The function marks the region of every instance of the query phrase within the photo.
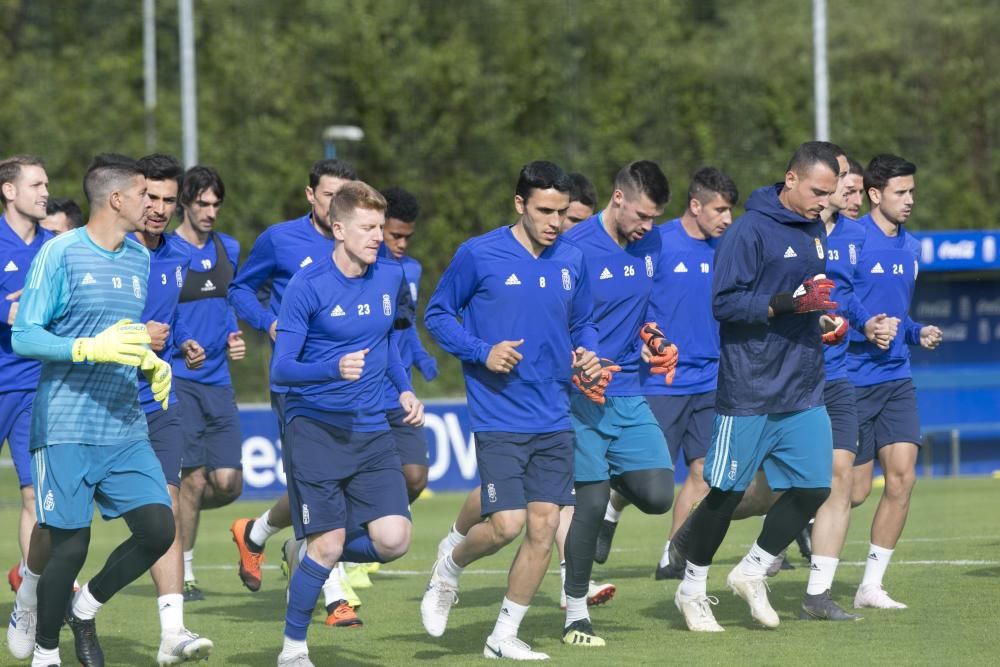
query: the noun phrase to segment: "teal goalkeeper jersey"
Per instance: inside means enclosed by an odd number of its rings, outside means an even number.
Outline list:
[[[99,247],[91,240],[85,228],[79,228],[47,242],[32,262],[13,329],[13,348],[18,354],[42,360],[41,374],[33,406],[30,443],[31,449],[58,444],[125,445],[148,439],[147,421],[139,403],[137,374],[134,368],[112,363],[72,363],[72,349],[75,338],[94,336],[122,319],[140,321],[146,299],[150,260],[148,250],[128,237],[117,251],[109,251]]]

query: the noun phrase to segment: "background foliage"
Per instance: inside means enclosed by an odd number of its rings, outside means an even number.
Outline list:
[[[518,168],[531,159],[548,158],[591,176],[603,198],[617,166],[640,157],[660,161],[678,194],[684,191],[688,174],[702,164],[716,164],[734,176],[743,193],[779,178],[790,151],[812,135],[812,59],[810,2],[786,0],[372,0],[201,0],[196,3],[200,160],[219,168],[229,192],[219,226],[240,239],[246,253],[257,234],[269,224],[302,214],[308,168],[321,154],[320,132],[328,124],[357,124],[367,132],[364,143],[339,148],[377,188],[398,184],[417,193],[424,210],[419,237],[411,252],[425,264],[424,301],[460,242],[512,219],[511,198]],[[999,14],[994,0],[830,0],[828,15],[832,138],[863,163],[877,152],[898,152],[919,164],[919,204],[912,224],[919,229],[994,227],[1000,211],[1000,79]],[[108,150],[144,155],[141,6],[137,1],[0,0],[0,90],[0,153],[33,152],[46,158],[53,193],[82,200],[81,177],[92,154]],[[180,154],[180,124],[176,2],[157,1],[158,93],[156,150]],[[264,400],[267,343],[254,337],[251,358],[236,368],[238,393],[243,400]],[[423,391],[425,396],[462,393],[457,364],[431,345],[443,365],[443,378]],[[685,198],[676,195],[666,213],[680,214]]]

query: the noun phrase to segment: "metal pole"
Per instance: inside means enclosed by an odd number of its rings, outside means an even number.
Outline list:
[[[815,116],[815,139],[821,141],[828,141],[830,136],[829,115],[829,97],[827,48],[826,0],[813,0],[814,80]]]
[[[960,462],[961,458],[960,449],[960,431],[957,429],[952,429],[951,432],[950,444],[951,464],[951,476],[956,479],[960,474]]]
[[[155,0],[143,0],[143,42],[144,64],[144,97],[145,137],[147,151],[152,152],[156,147],[156,121],[155,116],[157,85],[156,72],[156,46],[155,23]]]
[[[179,20],[181,94],[182,144],[182,155],[185,166],[189,167],[198,163],[197,108],[193,11],[192,0],[178,0]]]

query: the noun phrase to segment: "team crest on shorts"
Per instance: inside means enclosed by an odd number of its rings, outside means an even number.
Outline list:
[[[728,478],[734,481],[736,478],[738,467],[738,463],[735,459],[731,463],[730,470],[728,474]]]
[[[821,242],[819,238],[814,239],[818,257],[822,260],[825,259],[825,254]]]
[[[857,264],[857,252],[855,244],[849,244],[848,248],[849,250],[849,258],[850,264],[855,265]]]
[[[138,299],[142,299],[142,287],[141,282],[138,276],[132,275],[132,285],[134,296]]]
[[[50,489],[46,494],[43,505],[45,511],[53,511],[55,508],[55,501],[53,493]]]
[[[302,504],[302,521],[304,525],[308,525],[310,522],[310,518],[309,509],[307,504]]]
[[[561,276],[562,286],[565,291],[570,291],[572,287],[571,279],[569,270],[566,267],[561,270]]]
[[[385,316],[391,316],[392,312],[392,305],[390,297],[388,294],[382,294],[382,304],[383,312]]]
[[[488,499],[491,504],[497,502],[497,495],[494,483],[489,483],[487,486]]]
[[[644,259],[647,277],[653,278],[654,273],[654,268],[652,258],[650,255],[646,255]]]

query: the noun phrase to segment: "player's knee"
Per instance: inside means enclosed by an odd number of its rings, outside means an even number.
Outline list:
[[[830,487],[824,487],[822,488],[803,488],[791,489],[785,493],[794,494],[798,505],[808,514],[813,515],[823,504],[830,495]]]
[[[506,511],[504,512],[498,512],[490,516],[489,522],[491,526],[495,542],[506,545],[513,541],[520,535],[525,523],[525,511]]]
[[[51,546],[50,559],[61,563],[63,567],[76,568],[77,571],[82,568],[86,560],[89,548],[90,530],[86,528],[69,530],[57,529],[48,529],[51,536]]]
[[[851,507],[856,508],[862,505],[866,501],[870,494],[871,490],[871,484],[865,485],[853,484],[851,490],[850,499],[851,497]]]
[[[643,489],[642,493],[637,495],[634,499],[635,506],[641,511],[646,514],[658,515],[663,514],[669,511],[672,505],[674,494],[673,481],[672,480],[665,480],[662,486],[654,486]]]
[[[526,539],[530,540],[538,546],[551,547],[551,543],[560,523],[560,508],[555,505],[550,506],[546,505],[539,508],[532,508],[529,512],[527,519]]]
[[[606,511],[610,495],[610,482],[597,483],[580,485],[576,490],[576,503],[574,513],[574,521],[581,520],[592,520],[596,517],[603,517]]]
[[[376,550],[382,562],[390,562],[399,558],[407,553],[410,543],[410,536],[408,531],[394,534],[383,535],[374,541]]]
[[[172,510],[168,506],[157,504],[150,504],[138,508],[125,514],[126,521],[134,537],[141,547],[152,554],[161,555],[167,551],[173,543],[176,529]]]
[[[706,510],[729,516],[731,516],[739,505],[744,496],[744,492],[740,491],[726,491],[716,488],[711,488],[708,494],[702,502]]]
[[[908,497],[912,491],[916,483],[916,477],[915,470],[911,469],[897,471],[890,471],[885,474],[885,493],[890,496],[897,497]]]
[[[417,499],[427,486],[427,476],[426,467],[422,472],[408,471],[404,470],[404,474],[407,490],[408,498],[411,503]]]

